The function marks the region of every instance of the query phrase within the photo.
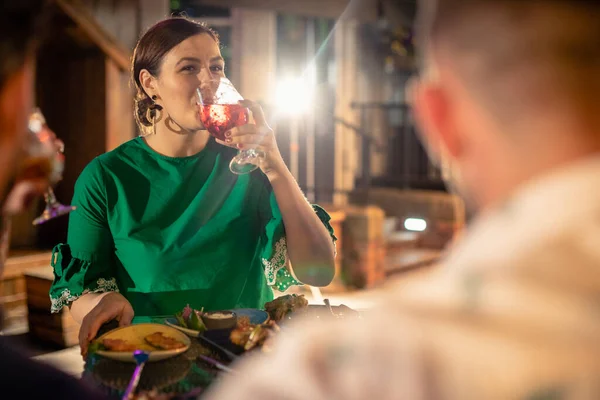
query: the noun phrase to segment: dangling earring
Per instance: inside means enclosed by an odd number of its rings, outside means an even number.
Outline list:
[[[158,97],[154,94],[151,99],[152,100],[152,104],[148,106],[146,114],[146,119],[152,123],[152,134],[156,136],[156,125],[162,118],[162,106],[158,105],[155,101]],[[143,136],[147,136],[147,134]]]

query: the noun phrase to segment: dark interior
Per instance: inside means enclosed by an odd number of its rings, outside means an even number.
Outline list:
[[[106,103],[105,57],[101,50],[91,42],[86,37],[67,15],[57,12],[52,22],[47,40],[42,44],[37,62],[36,93],[37,104],[44,114],[49,126],[65,144],[66,165],[63,179],[54,189],[59,202],[66,204],[71,202],[75,182],[84,167],[95,157],[105,152],[106,134]],[[44,203],[42,199],[35,206],[35,213],[22,216],[15,220],[15,237],[13,237],[13,248],[51,248],[55,245],[66,240],[68,216],[59,218],[37,227],[31,226],[31,216],[37,216],[43,209]]]

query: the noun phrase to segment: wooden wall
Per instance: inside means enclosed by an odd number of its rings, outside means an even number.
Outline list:
[[[232,12],[232,22],[233,26],[232,37],[233,62],[232,71],[239,83],[239,90],[247,98],[264,103],[269,101],[275,92],[276,76],[276,48],[277,44],[276,39],[277,30],[276,21],[276,13],[269,10],[256,10],[244,8],[234,8]]]
[[[352,19],[338,21],[334,35],[335,45],[337,82],[336,89],[336,99],[335,116],[354,126],[359,126],[358,113],[351,108],[351,102],[358,98],[358,79],[357,62],[359,58],[358,49],[358,23]],[[334,204],[339,205],[347,204],[348,199],[344,192],[350,192],[354,187],[354,182],[359,166],[359,140],[352,130],[338,123],[335,130],[335,168],[334,187],[338,192],[334,197]]]
[[[108,33],[112,36],[125,48],[129,50],[133,49],[140,34],[155,23],[169,15],[170,11],[168,0],[82,0],[82,2],[93,16],[99,25]]]
[[[129,82],[129,71],[130,55],[141,31],[167,15],[169,7],[168,0],[57,0],[51,33],[47,41],[40,50],[37,68],[37,102],[45,115],[49,125],[65,143],[66,164],[63,180],[54,188],[58,199],[65,204],[71,201],[75,182],[84,167],[95,157],[135,137],[136,131],[133,116],[132,91]],[[11,244],[13,249],[48,249],[66,239],[68,217],[59,218],[39,227],[31,226],[32,219],[40,213],[44,205],[41,199],[28,212],[15,218]]]

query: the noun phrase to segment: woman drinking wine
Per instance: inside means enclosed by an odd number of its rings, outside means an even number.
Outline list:
[[[327,212],[309,204],[282,159],[273,133],[257,103],[245,100],[240,103],[250,111],[254,122],[236,126],[225,132],[221,140],[213,138],[203,125],[198,106],[198,89],[224,78],[224,64],[216,34],[204,25],[182,18],[170,18],[151,27],[139,41],[133,54],[132,79],[136,86],[135,115],[142,135],[95,159],[83,170],[76,184],[67,243],[56,246],[53,261],[55,279],[50,293],[54,313],[69,305],[75,319],[81,321],[80,342],[83,354],[101,325],[115,319],[123,325],[157,316],[173,314],[185,305],[212,310],[249,307],[260,308],[273,298],[273,288],[282,291],[295,284],[304,283],[315,286],[330,284],[334,271],[334,237]],[[237,152],[246,149],[260,150],[259,169],[249,173],[233,174],[229,167]]]

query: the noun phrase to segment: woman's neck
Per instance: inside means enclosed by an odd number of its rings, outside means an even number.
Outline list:
[[[152,149],[161,154],[170,157],[185,157],[194,155],[202,151],[207,145],[210,135],[207,130],[193,131],[187,131],[180,127],[167,117],[165,122],[159,122],[156,127],[156,134],[151,134],[145,137],[146,142]]]

